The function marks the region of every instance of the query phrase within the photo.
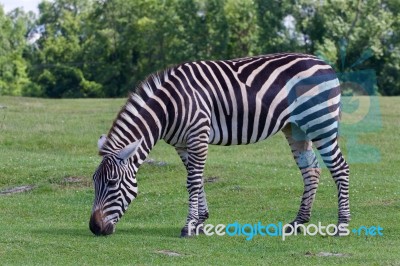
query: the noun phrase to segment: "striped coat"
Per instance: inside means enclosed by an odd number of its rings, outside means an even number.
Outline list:
[[[204,61],[185,63],[151,76],[140,85],[136,93],[131,94],[127,102],[116,118],[108,134],[99,140],[99,147],[103,160],[94,175],[95,191],[96,196],[90,223],[91,230],[96,234],[108,234],[114,231],[116,222],[120,219],[129,204],[137,195],[136,173],[152,148],[161,139],[175,147],[187,169],[187,187],[189,194],[189,210],[185,225],[181,232],[182,236],[190,235],[189,224],[200,228],[208,217],[208,209],[202,178],[209,144],[224,145],[235,145],[254,143],[267,138],[280,131],[284,133],[304,180],[304,191],[299,211],[292,223],[307,223],[311,215],[311,208],[319,182],[320,168],[312,147],[314,143],[338,187],[339,215],[338,224],[348,224],[350,217],[348,194],[349,167],[343,157],[337,142],[340,111],[340,85],[335,73],[330,66],[314,56],[288,53],[253,57],[222,61]]]

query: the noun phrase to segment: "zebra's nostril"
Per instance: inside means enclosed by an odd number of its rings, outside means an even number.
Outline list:
[[[101,226],[93,219],[90,219],[89,226],[90,229],[92,233],[96,235],[100,235],[101,233],[100,234],[101,230]]]
[[[90,229],[93,234],[97,235],[101,235],[102,227],[102,221],[98,219],[97,219],[96,215],[93,214],[90,219],[89,226]]]
[[[89,223],[89,227],[92,233],[96,235],[101,235],[103,230],[103,224],[101,212],[98,210],[96,210],[96,211],[92,213]]]
[[[102,217],[101,212],[97,210],[91,216],[89,223],[89,227],[92,233],[98,236],[103,235],[108,235],[113,233],[115,228],[115,226],[112,222],[104,223]]]

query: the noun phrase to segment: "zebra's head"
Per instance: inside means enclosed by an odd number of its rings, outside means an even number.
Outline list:
[[[136,152],[141,144],[141,139],[130,144],[116,153],[103,155],[102,161],[93,176],[95,191],[95,198],[89,225],[91,231],[96,235],[107,235],[112,234],[115,230],[115,226],[126,210],[131,201],[137,196],[137,184],[135,175],[137,171],[135,160],[137,160]],[[101,151],[107,139],[104,135],[98,140],[98,146]]]

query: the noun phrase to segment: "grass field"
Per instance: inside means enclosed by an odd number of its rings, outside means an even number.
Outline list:
[[[375,148],[381,155],[375,158],[361,149],[359,162],[351,163],[351,201],[352,219],[350,228],[380,225],[383,229],[383,236],[350,235],[346,237],[292,236],[283,241],[280,237],[255,237],[249,242],[242,236],[201,236],[184,240],[178,237],[187,215],[187,197],[184,168],[173,148],[161,141],[149,156],[155,160],[166,162],[166,165],[144,164],[138,174],[139,195],[117,226],[115,234],[107,237],[96,237],[87,229],[94,196],[91,177],[100,160],[97,154],[97,140],[100,134],[106,133],[125,99],[67,100],[51,100],[24,98],[0,97],[0,113],[0,192],[20,185],[31,185],[35,188],[28,192],[9,195],[0,194],[0,265],[117,265],[182,264],[205,265],[330,265],[334,264],[367,265],[400,265],[400,98],[379,98],[382,125],[374,132],[355,126],[349,128],[357,135],[356,144],[343,137],[340,142],[346,156],[356,146],[367,145]],[[267,223],[289,222],[294,218],[299,206],[303,183],[282,133],[256,145],[225,147],[211,146],[205,174],[213,182],[205,183],[211,217],[207,222],[215,225],[235,222],[246,223]],[[313,210],[312,223],[335,224],[337,220],[337,205],[336,188],[326,168],[323,173]]]

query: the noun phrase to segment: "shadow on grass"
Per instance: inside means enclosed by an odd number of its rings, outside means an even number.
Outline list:
[[[107,237],[111,237],[114,235],[118,236],[123,235],[131,236],[150,237],[176,238],[179,238],[180,232],[180,228],[176,227],[153,227],[140,228],[136,227],[128,228],[129,227],[119,228],[117,227],[115,233]],[[86,228],[81,227],[77,228],[56,228],[43,228],[33,229],[30,231],[34,234],[41,235],[64,236],[69,236],[87,238],[91,238],[96,236],[90,231],[88,227]]]
[[[86,237],[85,238],[89,237],[93,237],[93,235],[90,231],[89,228],[39,228],[37,229],[33,229],[30,231],[34,234],[41,235],[63,236]]]
[[[177,227],[145,227],[131,227],[133,228],[124,227],[119,229],[117,225],[115,234],[122,235],[132,235],[152,237],[158,237],[175,238],[179,238],[180,234],[181,228]]]

